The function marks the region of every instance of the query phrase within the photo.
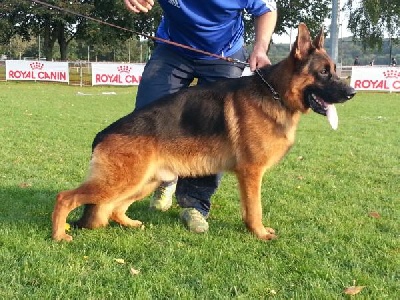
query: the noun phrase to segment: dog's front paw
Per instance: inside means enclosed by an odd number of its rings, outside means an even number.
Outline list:
[[[260,239],[265,240],[273,240],[278,238],[278,236],[274,234],[266,234],[265,236]]]
[[[267,227],[266,227],[260,232],[256,233],[257,237],[262,240],[270,240],[277,239],[277,235],[275,234],[275,230],[271,228]]]
[[[275,234],[275,230],[274,229],[269,227],[265,227],[265,229],[267,232],[267,233],[271,234]]]

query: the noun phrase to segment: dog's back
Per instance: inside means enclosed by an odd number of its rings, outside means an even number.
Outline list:
[[[93,142],[93,149],[99,143],[108,135],[118,134],[128,136],[154,136],[160,139],[169,139],[198,136],[206,137],[226,134],[226,125],[224,121],[224,107],[227,94],[243,89],[252,79],[244,77],[240,78],[220,81],[207,84],[204,86],[189,87],[174,94],[164,96],[156,101],[119,119],[97,134]]]

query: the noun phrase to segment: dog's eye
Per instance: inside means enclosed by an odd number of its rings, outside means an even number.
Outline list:
[[[328,75],[329,72],[328,71],[326,68],[323,68],[320,72],[321,75]]]

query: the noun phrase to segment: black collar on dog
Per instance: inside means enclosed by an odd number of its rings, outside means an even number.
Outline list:
[[[275,91],[275,90],[270,83],[268,83],[264,77],[262,75],[260,69],[256,69],[255,71],[257,74],[261,79],[268,87],[273,95],[273,99],[281,101],[281,99],[279,93]]]

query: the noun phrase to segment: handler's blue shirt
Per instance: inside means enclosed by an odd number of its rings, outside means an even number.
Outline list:
[[[243,36],[244,30],[244,25],[242,17],[244,8],[249,13],[256,17],[264,14],[267,12],[276,10],[276,2],[272,0],[163,0],[158,0],[164,12],[162,20],[155,36],[168,40],[193,47],[197,49],[224,56],[229,56],[235,53],[243,46],[244,42]],[[181,48],[176,47],[176,50],[192,58],[201,59],[214,59],[216,58]]]

